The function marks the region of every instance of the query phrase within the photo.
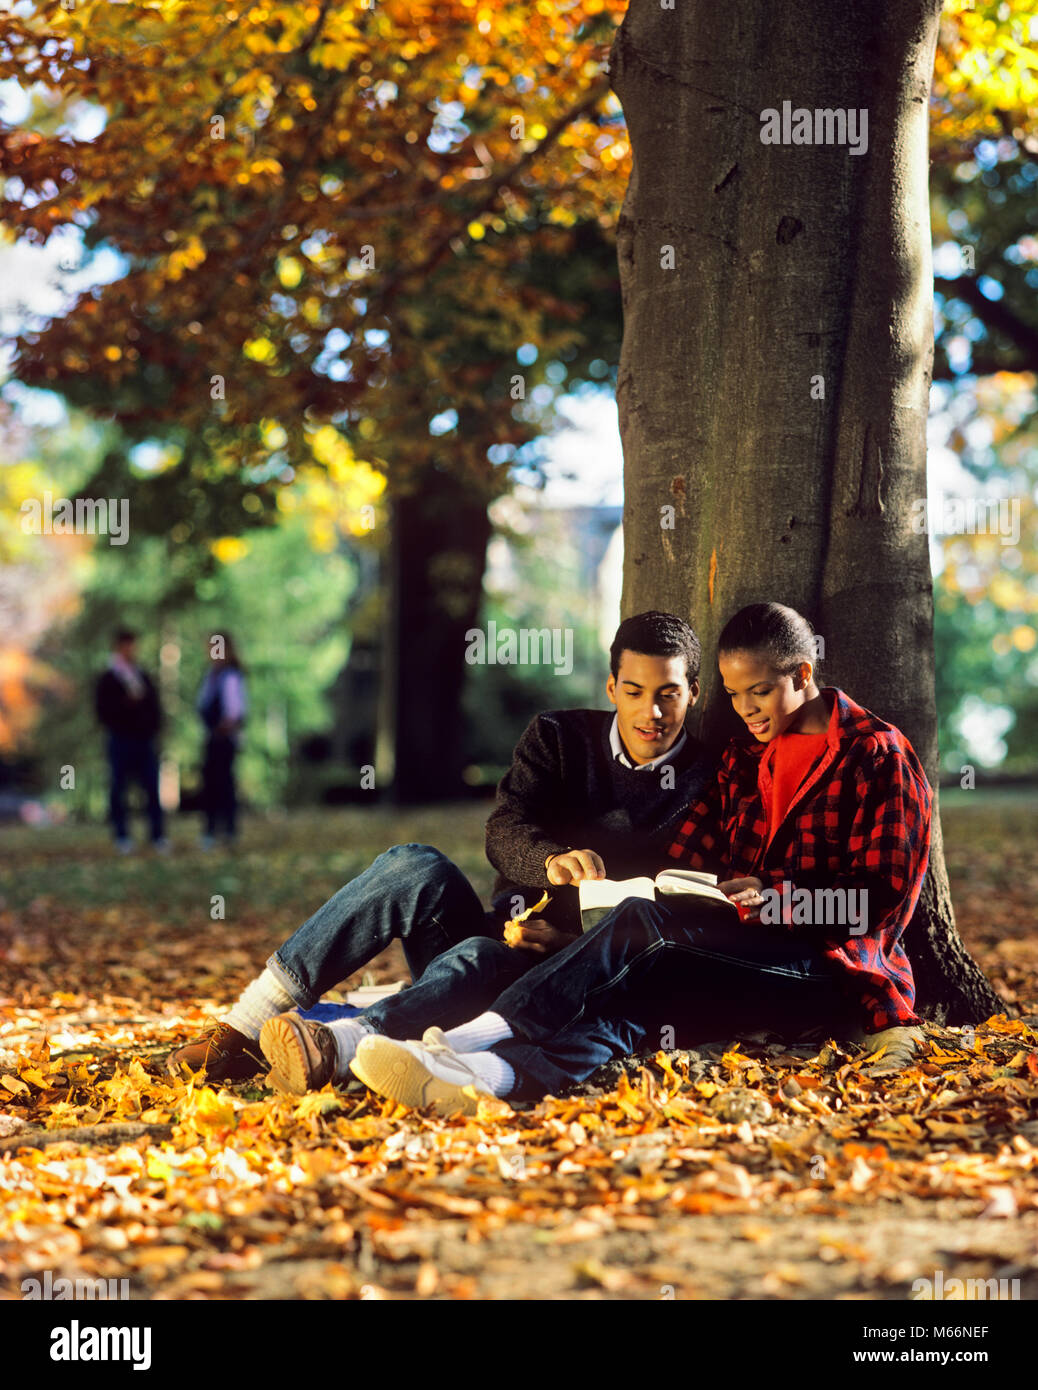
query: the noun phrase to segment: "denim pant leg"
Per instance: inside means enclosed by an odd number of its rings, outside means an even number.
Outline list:
[[[308,1010],[324,992],[366,964],[396,938],[400,938],[413,978],[419,978],[434,958],[466,937],[493,934],[497,920],[486,914],[475,892],[459,869],[437,849],[415,843],[390,848],[317,910],[265,963],[300,1007]]]
[[[127,775],[129,758],[126,740],[118,734],[110,733],[107,747],[110,775],[109,814],[116,840],[125,840],[128,834],[126,808],[126,797]]]
[[[214,737],[211,731],[207,736],[202,771],[202,798],[205,816],[205,830],[207,835],[214,836],[217,832],[217,806],[215,782]]]
[[[820,975],[829,977],[834,973],[816,945],[758,925],[739,923],[728,908],[708,904],[675,908],[641,899],[627,899],[575,942],[530,971],[494,1001],[493,1009],[510,1023],[514,1032],[534,1042],[546,1042],[586,1017],[625,1015],[633,1005],[644,1011],[646,975],[668,943],[680,944],[683,951],[705,958],[747,964],[780,978]],[[657,986],[665,990],[664,979]]]
[[[626,1016],[582,1017],[572,1027],[544,1043],[533,1044],[519,1037],[493,1045],[492,1051],[510,1063],[516,1076],[509,1098],[531,1100],[558,1093],[587,1079],[599,1066],[633,1052],[694,1046],[708,1041],[735,1040],[743,1033],[770,1026],[794,1033],[824,1023],[838,1037],[849,1016],[845,1004],[842,1008],[833,979],[826,975],[779,976],[750,964],[729,962],[691,953],[676,943],[667,942],[646,974],[644,1001],[630,1000]]]
[[[546,1095],[558,1094],[588,1078],[601,1066],[612,1060],[643,1050],[647,1042],[647,1032],[643,1024],[627,1018],[587,1018],[546,1044],[531,1044],[518,1037],[494,1044],[490,1051],[508,1062],[515,1074],[515,1082],[507,1098],[518,1100],[537,1100]]]
[[[224,793],[225,801],[226,830],[228,837],[233,839],[237,832],[237,814],[238,808],[234,764],[238,749],[235,741],[231,739],[226,763]]]
[[[215,835],[221,824],[229,837],[233,837],[235,830],[236,799],[234,782],[233,765],[236,748],[234,741],[229,735],[212,732],[208,737],[203,768],[203,793],[206,815],[206,830],[209,835]]]
[[[162,839],[164,834],[164,821],[159,792],[159,759],[155,744],[150,740],[142,740],[139,752],[139,775],[146,797],[151,837],[153,842]]]
[[[506,945],[503,941],[477,936],[461,942],[436,957],[414,984],[366,1009],[362,1017],[377,1032],[399,1039],[420,1039],[426,1028],[435,1025],[448,1029],[470,1020],[485,1011],[504,989],[532,967],[540,959],[536,953]]]
[[[599,1065],[649,1042],[667,1019],[686,1040],[699,1015],[716,1019],[771,1018],[780,1006],[814,1016],[839,1007],[841,997],[836,970],[815,943],[778,934],[758,925],[733,922],[727,908],[672,908],[641,900],[628,900],[571,946],[534,969],[498,997],[491,1007],[511,1025],[515,1038],[492,1049],[511,1063],[517,1075],[513,1097],[529,1098],[584,1080]]]

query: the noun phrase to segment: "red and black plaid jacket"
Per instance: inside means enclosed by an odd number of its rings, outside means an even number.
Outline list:
[[[861,1005],[861,1024],[867,1032],[920,1021],[913,1009],[915,990],[911,967],[900,940],[916,906],[929,858],[931,789],[914,749],[899,730],[853,702],[840,690],[829,686],[821,693],[835,698],[837,709],[824,755],[796,795],[769,846],[767,812],[757,780],[765,744],[734,738],[722,755],[719,776],[701,800],[693,804],[668,853],[694,868],[713,870],[723,879],[757,876],[767,888],[822,888],[867,889],[867,932],[849,936],[845,927],[793,927],[787,906],[784,925],[760,930],[811,931],[814,940],[823,933],[824,954],[848,972],[848,994]]]

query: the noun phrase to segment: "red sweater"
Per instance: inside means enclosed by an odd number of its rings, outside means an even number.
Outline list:
[[[834,702],[828,728],[825,732],[807,735],[789,732],[780,735],[765,746],[759,763],[758,783],[763,803],[768,809],[768,844],[773,839],[799,789],[825,751],[830,735],[834,732],[838,707]]]

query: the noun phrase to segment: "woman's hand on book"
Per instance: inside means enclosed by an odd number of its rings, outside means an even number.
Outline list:
[[[601,879],[606,877],[606,871],[602,859],[595,851],[588,849],[568,851],[549,858],[546,865],[546,872],[550,884],[557,885],[578,884],[585,879]]]
[[[763,904],[762,891],[764,885],[761,879],[754,877],[743,877],[718,883],[717,888],[740,907],[740,919],[745,920],[757,920],[760,908]]]

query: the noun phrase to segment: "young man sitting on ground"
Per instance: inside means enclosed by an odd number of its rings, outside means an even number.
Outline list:
[[[282,1082],[297,1092],[352,1078],[349,1066],[361,1037],[390,1029],[381,1017],[391,1004],[396,1021],[392,1036],[413,1037],[431,1023],[451,1025],[443,1001],[460,1010],[457,1022],[470,1019],[541,958],[569,944],[581,934],[576,885],[586,877],[626,878],[656,871],[688,805],[714,780],[715,760],[684,727],[685,715],[699,694],[700,644],[689,624],[673,615],[651,611],[621,622],[611,647],[607,694],[616,711],[585,710],[551,711],[536,716],[520,739],[486,828],[486,856],[498,872],[491,912],[486,912],[462,872],[435,848],[412,844],[392,847],[318,909],[270,958],[227,1015],[202,1037],[170,1053],[170,1071],[203,1069],[211,1080],[242,1080],[271,1065]],[[364,966],[396,937],[400,939],[415,983],[357,1017],[322,1023],[301,1017],[328,990]],[[542,916],[524,923],[512,950],[485,952],[483,943],[501,943],[505,921],[536,902],[547,889],[552,897]]]

